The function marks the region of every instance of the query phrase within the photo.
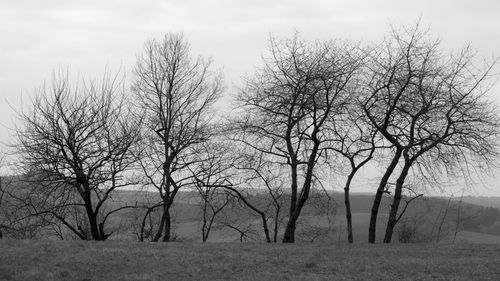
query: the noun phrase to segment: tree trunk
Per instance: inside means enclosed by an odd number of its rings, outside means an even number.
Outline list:
[[[277,243],[278,230],[279,226],[279,221],[280,207],[278,206],[276,210],[275,218],[274,223],[273,243]]]
[[[268,227],[267,222],[266,216],[264,212],[260,212],[262,223],[263,228],[266,240],[267,243],[271,243],[271,240]]]
[[[349,196],[350,186],[351,182],[354,175],[352,172],[348,177],[344,190],[345,207],[346,213],[347,227],[348,237],[348,241],[349,243],[353,243],[353,239],[352,220],[352,216],[350,204],[350,194]]]
[[[397,219],[397,215],[400,203],[402,196],[402,191],[404,182],[411,166],[411,163],[406,163],[401,172],[396,182],[395,192],[389,215],[389,219],[388,220],[384,239],[384,243],[390,243],[393,235],[393,231],[398,221]]]
[[[306,177],[304,184],[302,188],[301,196],[297,199],[299,200],[297,204],[296,205],[295,212],[291,215],[287,224],[282,242],[285,243],[294,243],[295,241],[295,237],[296,223],[300,215],[301,210],[308,198],[309,193],[311,185],[311,177]]]
[[[203,195],[203,214],[202,233],[202,242],[204,243],[206,242],[208,238],[208,234],[209,230],[207,230],[207,206],[208,194],[207,196],[208,191],[204,194]]]
[[[97,221],[96,215],[93,213],[87,213],[89,219],[89,223],[91,232],[92,240],[95,240],[100,241],[104,240],[100,232],[99,231],[99,227]]]
[[[215,216],[213,217],[212,217],[208,223],[204,221],[202,228],[202,242],[205,243],[207,242],[209,235],[211,231],[211,228],[213,224]]]
[[[289,217],[291,218],[295,212],[297,203],[298,179],[297,181],[297,164],[293,160],[291,167],[292,176],[291,191],[290,206],[289,213]],[[293,231],[295,231],[295,221],[293,224],[293,230],[291,225],[290,229],[288,226],[289,224],[288,222],[287,225],[283,239],[284,244],[285,243],[293,243],[294,241],[294,234],[289,232]]]
[[[89,224],[91,235],[92,240],[103,241],[104,239],[99,230],[99,226],[97,220],[97,215],[93,210],[92,201],[90,193],[88,188],[86,188],[87,192],[86,192],[82,195]]]
[[[283,239],[283,243],[295,243],[295,238],[296,222],[300,215],[301,210],[305,204],[308,198],[312,182],[314,168],[316,163],[316,158],[320,142],[316,139],[317,131],[314,131],[311,138],[315,141],[307,164],[307,168],[303,185],[301,191],[300,195],[296,201],[292,201],[291,203],[294,207],[292,213],[292,207],[290,210],[290,217],[286,227],[285,232]],[[296,177],[292,179],[292,184],[295,183],[295,191],[297,191],[297,179]],[[297,176],[297,168],[296,164],[292,170],[292,175],[294,171]]]
[[[308,171],[303,187],[294,211],[291,215],[287,224],[282,242],[285,243],[295,243],[295,237],[296,223],[300,215],[301,210],[308,198],[309,193],[311,185],[312,175],[312,171]]]
[[[155,242],[159,241],[160,237],[161,238],[164,231],[166,220],[166,215],[168,208],[166,199],[164,197],[163,202],[163,210],[162,215],[160,220],[160,224],[158,229],[152,241]]]
[[[370,221],[369,228],[369,243],[375,243],[376,235],[376,226],[379,208],[385,188],[391,175],[396,167],[398,163],[402,153],[402,149],[397,149],[392,160],[381,180],[375,196],[374,201],[372,208]]]
[[[296,219],[294,219],[291,217],[288,222],[286,227],[282,243],[294,243],[295,241],[295,235],[296,223]]]
[[[171,241],[171,221],[170,210],[169,210],[170,205],[166,210],[165,213],[165,218],[164,231],[163,242],[167,242]]]

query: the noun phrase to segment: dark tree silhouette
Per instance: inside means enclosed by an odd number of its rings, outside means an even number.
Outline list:
[[[325,128],[331,119],[345,113],[344,109],[353,86],[351,82],[355,72],[359,69],[360,63],[351,53],[351,46],[337,41],[324,43],[308,44],[296,37],[282,41],[271,39],[269,55],[264,59],[264,65],[257,72],[253,78],[248,80],[246,86],[237,97],[243,116],[237,121],[240,130],[237,139],[250,148],[265,154],[269,161],[279,163],[288,167],[289,182],[291,190],[289,216],[283,239],[285,243],[294,242],[296,225],[302,209],[306,203],[315,177],[315,169],[324,151],[324,146],[328,139]]]
[[[374,244],[377,216],[380,202],[390,176],[397,171],[395,188],[384,239],[387,244],[391,241],[393,230],[398,220],[398,212],[405,180],[412,172],[412,167],[419,167],[413,172],[431,175],[440,172],[442,177],[446,175],[455,175],[456,171],[469,171],[477,166],[484,170],[497,158],[498,117],[495,106],[486,99],[485,95],[490,88],[490,72],[496,61],[487,61],[480,67],[475,64],[474,52],[468,46],[457,53],[447,54],[441,50],[439,40],[435,40],[417,24],[414,28],[394,29],[386,41],[371,53],[366,80],[366,91],[363,102],[364,111],[371,123],[392,147],[392,160],[381,180],[374,200],[369,230],[369,242]]]
[[[211,61],[199,57],[195,59],[191,57],[189,45],[181,34],[168,34],[160,40],[151,40],[146,42],[143,54],[139,56],[134,72],[133,90],[140,115],[145,117],[141,141],[137,155],[142,169],[146,184],[154,187],[158,192],[161,202],[150,207],[146,214],[144,222],[154,209],[161,208],[162,215],[153,241],[157,241],[162,237],[163,241],[169,241],[171,229],[170,209],[179,190],[184,187],[189,186],[194,187],[194,179],[192,174],[188,172],[190,167],[197,162],[195,155],[197,146],[205,142],[217,133],[213,128],[211,122],[213,116],[212,107],[219,97],[222,91],[221,72],[211,70]]]
[[[109,204],[116,190],[129,184],[124,174],[132,167],[134,161],[129,149],[137,139],[137,128],[128,119],[123,103],[123,84],[118,75],[113,76],[107,73],[100,82],[82,80],[72,87],[68,75],[61,73],[55,76],[49,85],[44,85],[37,93],[31,104],[30,110],[20,112],[18,116],[21,124],[16,130],[18,141],[15,145],[22,167],[26,170],[24,180],[28,192],[24,202],[31,216],[44,216],[48,214],[60,221],[66,228],[81,239],[106,240],[112,233],[105,228],[105,224],[111,215],[121,210],[132,206]],[[78,221],[71,218],[71,213],[75,210],[84,214],[84,221]]]

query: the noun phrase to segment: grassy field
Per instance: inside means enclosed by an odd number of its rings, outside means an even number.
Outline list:
[[[81,281],[98,280],[497,280],[500,275],[500,245],[434,245],[412,244],[402,245],[362,244],[352,245],[318,244],[272,245],[253,243],[210,243],[206,244],[194,243],[145,243],[56,241],[0,240],[0,280],[77,280]]]
[[[178,239],[184,242],[196,242],[201,241],[200,221],[186,221],[174,224],[174,232],[178,235]],[[475,243],[482,244],[500,244],[500,236],[496,235],[491,235],[477,232],[461,230],[458,234],[455,240],[455,244],[471,244]],[[335,215],[335,229],[330,231],[321,237],[317,237],[316,242],[331,243],[337,243],[339,240],[343,242],[347,240],[347,236],[345,226],[345,218],[343,214]],[[368,228],[370,217],[370,213],[353,213],[352,222],[353,222],[354,242],[366,242],[368,239]],[[210,234],[208,242],[239,242],[239,234],[231,229],[213,229]],[[328,221],[325,216],[311,216],[303,215],[301,220],[326,228],[328,227]],[[385,232],[387,214],[381,213],[379,215],[381,219],[377,225],[377,242],[382,242]],[[454,229],[444,229],[440,239],[440,243],[451,243],[453,239]],[[262,234],[260,219],[254,219],[253,224],[261,237],[253,237],[253,242],[264,242],[265,240]],[[305,235],[297,235],[297,239],[302,242],[310,242]],[[435,242],[435,236],[434,238],[418,242]],[[396,232],[393,239],[394,243],[398,241]],[[427,234],[431,229],[427,229],[420,234]]]

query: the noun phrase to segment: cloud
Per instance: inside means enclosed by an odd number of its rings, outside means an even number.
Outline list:
[[[442,37],[447,47],[456,48],[469,41],[486,56],[500,52],[500,27],[498,20],[500,1],[492,0],[460,1],[444,0],[423,0],[416,2],[392,0],[383,1],[343,0],[248,0],[244,1],[228,0],[171,0],[167,1],[149,0],[92,0],[78,1],[56,0],[17,0],[13,1],[0,1],[0,38],[2,45],[0,56],[0,94],[3,99],[16,100],[20,92],[30,92],[49,76],[51,68],[68,65],[72,70],[91,74],[101,71],[106,64],[117,67],[122,64],[130,69],[134,62],[136,53],[140,52],[144,41],[171,31],[183,31],[192,44],[194,53],[213,56],[217,65],[224,66],[229,82],[239,83],[240,77],[260,63],[260,56],[265,50],[269,33],[288,35],[299,29],[306,39],[329,38],[338,36],[358,40],[379,40],[388,29],[388,24],[412,24],[421,16],[424,24],[431,26],[433,33]],[[0,118],[4,119],[9,110],[0,109]]]

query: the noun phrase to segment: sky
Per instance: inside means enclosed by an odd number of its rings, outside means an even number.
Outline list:
[[[455,51],[467,43],[471,44],[480,57],[488,59],[500,55],[500,0],[427,0],[413,1],[391,0],[386,1],[368,0],[339,1],[335,0],[161,0],[90,0],[82,1],[52,0],[0,0],[0,142],[11,143],[16,111],[28,105],[30,97],[43,82],[50,80],[53,70],[60,68],[68,69],[71,76],[99,77],[106,68],[122,71],[129,74],[146,40],[159,37],[168,32],[182,32],[191,44],[193,53],[212,57],[215,66],[224,68],[226,88],[228,96],[240,84],[243,76],[250,75],[260,63],[270,35],[289,36],[298,30],[305,39],[326,39],[339,37],[356,41],[373,42],[379,41],[390,29],[390,25],[413,25],[420,17],[422,25],[430,27],[431,33],[441,38],[445,48]],[[500,176],[490,180],[490,188],[478,188],[475,193],[500,196]],[[490,92],[491,99],[500,104],[500,86],[496,85]],[[500,74],[500,66],[493,71]]]

